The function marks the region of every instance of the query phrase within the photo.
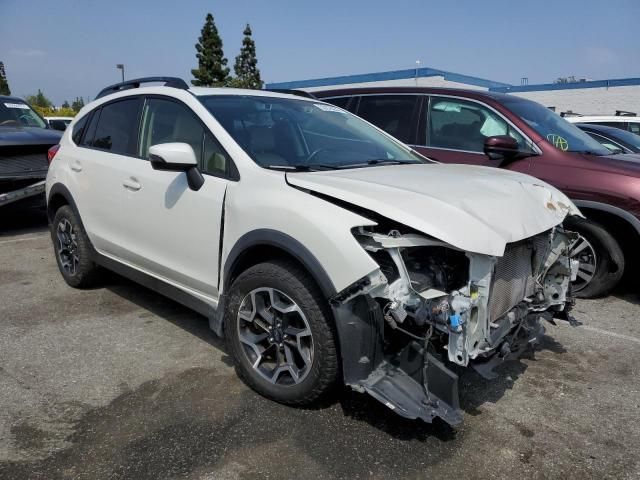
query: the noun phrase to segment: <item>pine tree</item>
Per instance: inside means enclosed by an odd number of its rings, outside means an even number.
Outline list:
[[[66,99],[61,106],[61,108],[65,108],[66,109],[71,108],[69,103]]]
[[[226,67],[228,60],[224,57],[222,40],[215,25],[213,15],[207,14],[205,23],[201,31],[201,34],[195,47],[197,52],[196,56],[198,60],[198,68],[191,71],[194,78],[191,82],[194,86],[223,86],[227,84],[229,80],[229,68]]]
[[[233,85],[240,88],[261,89],[263,85],[260,75],[260,71],[257,67],[257,61],[255,43],[252,37],[252,31],[248,23],[243,32],[244,36],[240,52],[235,61],[234,69],[236,76],[233,80]]]
[[[84,105],[84,101],[83,101],[82,97],[76,97],[76,99],[72,102],[71,107],[74,111],[78,112]]]
[[[6,76],[5,68],[3,62],[0,62],[0,95],[11,95],[11,93]]]
[[[43,108],[52,108],[52,103],[43,93],[39,88],[36,95],[28,95],[24,98],[29,104],[33,106],[37,106]]]

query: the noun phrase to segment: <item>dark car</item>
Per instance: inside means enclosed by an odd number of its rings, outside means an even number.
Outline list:
[[[63,133],[48,128],[45,122],[24,100],[14,97],[0,96],[0,206],[41,194],[44,190],[44,182],[48,169],[47,152],[49,148],[58,143]]]
[[[582,124],[574,124],[593,138],[606,148],[613,153],[640,153],[640,135],[635,134],[619,128],[588,123]]]
[[[535,102],[511,95],[484,91],[417,87],[374,87],[368,88],[338,89],[312,92],[316,97],[356,113],[409,145],[429,158],[442,162],[491,166],[523,172],[539,178],[557,187],[571,198],[588,219],[566,221],[570,228],[580,233],[580,240],[573,246],[572,255],[581,262],[578,277],[573,284],[575,294],[584,297],[600,296],[611,290],[621,279],[626,264],[635,263],[637,246],[640,241],[640,156],[614,155],[591,137],[550,110]],[[451,195],[464,195],[464,184],[459,189]]]

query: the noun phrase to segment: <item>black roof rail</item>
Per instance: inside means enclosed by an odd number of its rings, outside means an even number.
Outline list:
[[[157,76],[159,77],[147,77],[129,80],[111,85],[101,90],[95,98],[97,99],[109,94],[133,88],[139,88],[142,83],[149,83],[164,82],[164,86],[176,88],[185,90],[189,89],[188,84],[182,79],[174,77]]]
[[[638,115],[634,112],[627,111],[621,110],[616,110],[615,116],[624,116],[635,117]]]
[[[318,98],[311,93],[303,90],[291,89],[266,89],[264,90],[269,91],[277,93],[289,94],[304,97],[313,99],[317,99]]]

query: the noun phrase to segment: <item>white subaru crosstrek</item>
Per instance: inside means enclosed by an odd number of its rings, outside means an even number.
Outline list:
[[[50,166],[46,186],[52,239],[60,272],[70,286],[81,288],[94,283],[102,266],[125,275],[206,315],[214,332],[225,337],[239,374],[255,391],[280,402],[296,405],[310,404],[341,382],[375,397],[402,416],[430,421],[437,416],[452,424],[462,420],[453,365],[472,366],[488,376],[496,363],[516,355],[543,333],[542,321],[570,306],[569,284],[578,267],[567,255],[575,235],[560,226],[565,216],[581,214],[566,196],[540,180],[510,171],[464,165],[445,165],[430,161],[367,122],[339,108],[313,99],[265,91],[188,87],[184,81],[166,76],[129,81],[104,89],[95,101],[84,107],[49,154]],[[162,86],[140,86],[147,82],[163,82]]]

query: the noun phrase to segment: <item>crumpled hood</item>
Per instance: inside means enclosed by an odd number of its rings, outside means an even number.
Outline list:
[[[560,224],[568,213],[580,215],[579,211],[563,193],[542,181],[527,175],[496,168],[435,163],[415,165],[397,165],[314,172],[301,172],[287,173],[287,181],[292,185],[335,198],[370,210],[466,251],[490,255],[503,256],[506,244],[530,237]]]

